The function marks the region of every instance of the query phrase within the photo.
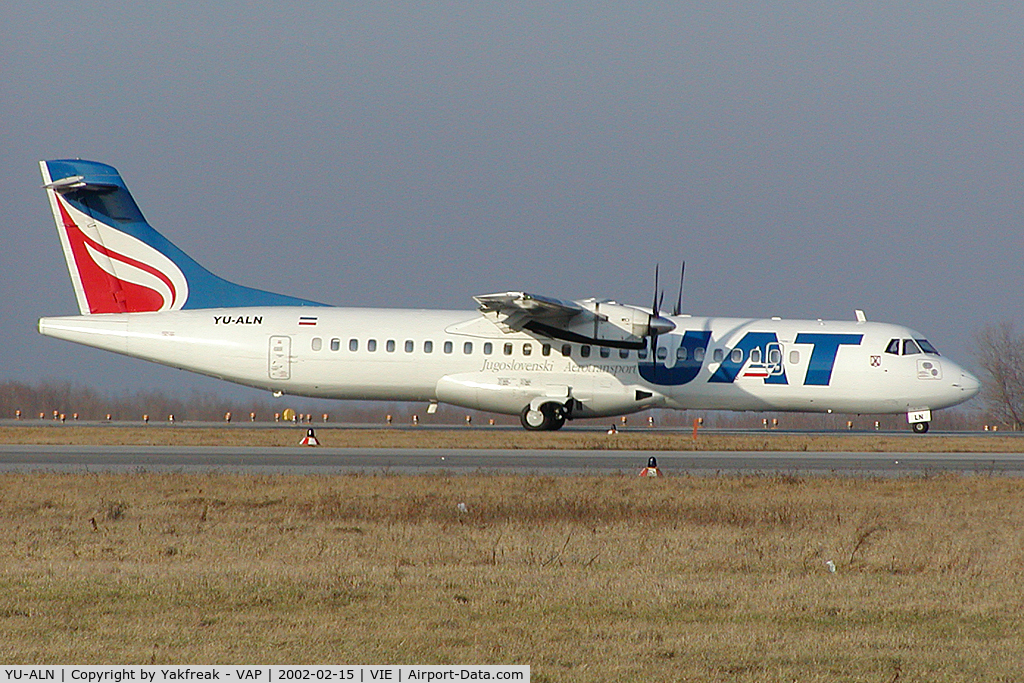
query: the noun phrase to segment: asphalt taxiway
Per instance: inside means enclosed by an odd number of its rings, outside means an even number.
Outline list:
[[[705,452],[496,449],[465,449],[278,447],[258,448],[240,447],[0,445],[0,472],[207,472],[211,471],[294,474],[334,474],[358,472],[372,474],[470,473],[475,472],[511,474],[636,474],[654,457],[665,475],[680,474],[708,475],[723,474],[897,476],[955,473],[1024,476],[1024,453],[889,453],[774,451],[752,452],[727,451]]]

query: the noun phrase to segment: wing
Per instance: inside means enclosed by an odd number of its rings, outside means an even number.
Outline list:
[[[585,315],[591,312],[574,302],[566,302],[558,299],[522,292],[507,292],[501,293],[473,296],[474,300],[478,303],[481,311],[490,312],[511,316],[522,314],[533,319],[562,319],[567,320],[580,315]]]
[[[509,331],[527,330],[559,340],[619,348],[642,348],[646,342],[645,337],[651,334],[652,325],[657,326],[657,334],[674,328],[674,323],[637,307],[620,305],[614,302],[591,299],[579,301],[568,301],[522,292],[506,292],[473,297],[484,315],[493,317],[494,321]]]

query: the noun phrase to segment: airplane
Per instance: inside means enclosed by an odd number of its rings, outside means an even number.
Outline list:
[[[867,321],[860,310],[852,321],[752,319],[682,315],[682,273],[679,299],[671,314],[661,314],[656,272],[654,301],[649,308],[600,299],[565,300],[519,291],[475,295],[476,311],[338,307],[234,284],[209,272],[148,224],[115,167],[92,161],[64,159],[39,162],[81,315],[40,318],[38,328],[42,334],[273,392],[321,398],[427,402],[431,413],[441,403],[500,414],[518,415],[526,430],[558,430],[567,420],[625,415],[649,409],[828,412],[906,415],[913,432],[927,433],[933,411],[962,403],[979,393],[979,380],[939,352],[922,334],[904,326]]]

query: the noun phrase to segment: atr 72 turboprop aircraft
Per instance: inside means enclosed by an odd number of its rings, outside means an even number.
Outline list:
[[[148,225],[118,172],[111,165],[81,160],[41,161],[41,171],[82,315],[41,318],[38,330],[47,335],[282,394],[341,399],[437,402],[520,417],[525,429],[555,430],[571,419],[621,415],[652,408],[869,413],[905,413],[915,432],[926,432],[934,410],[962,403],[978,393],[978,379],[939,353],[920,333],[899,325],[867,322],[859,311],[855,321],[744,319],[680,315],[661,315],[656,302],[650,309],[594,299],[567,301],[517,291],[476,296],[478,311],[341,308],[237,285],[209,272]]]

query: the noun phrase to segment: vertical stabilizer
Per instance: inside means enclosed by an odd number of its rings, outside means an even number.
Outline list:
[[[256,306],[318,306],[323,304],[237,285],[212,274],[175,246],[147,223],[116,169],[106,164],[80,160],[40,161],[44,184],[61,241],[81,314],[114,313]]]

